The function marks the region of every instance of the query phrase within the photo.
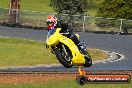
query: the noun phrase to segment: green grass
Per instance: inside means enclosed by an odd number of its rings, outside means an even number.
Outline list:
[[[45,64],[58,63],[58,61],[56,60],[54,55],[49,51],[45,48],[45,44],[44,43],[36,42],[31,41],[27,40],[12,38],[0,38],[0,61],[1,59],[0,64],[0,66],[12,66],[16,65],[14,66],[23,65],[30,65],[41,64]]]
[[[33,11],[46,12],[55,12],[52,7],[49,6],[50,0],[21,0],[21,10],[29,10]],[[97,11],[99,4],[104,0],[94,0],[92,1],[95,5],[89,9],[88,10],[87,14],[92,15],[90,16],[95,16],[96,15],[96,11]],[[9,1],[11,0],[0,0],[0,7],[5,8],[9,8]]]
[[[82,86],[78,84],[77,83],[75,80],[67,80],[69,81],[66,80],[64,81],[51,81],[47,83],[36,83],[32,84],[34,83],[28,84],[2,84],[1,83],[0,88],[131,88],[132,87],[132,83],[130,84],[86,84]]]
[[[38,11],[43,12],[54,12],[53,8],[49,6],[49,4],[50,0],[21,0],[21,9],[24,10]],[[0,0],[0,7],[7,8],[9,8],[9,1],[11,0]]]
[[[1,68],[3,66],[15,66],[26,65],[30,65],[47,64],[59,64],[59,63],[54,54],[53,54],[48,50],[46,49],[45,45],[46,44],[42,42],[38,42],[21,39],[15,38],[2,38],[1,36],[0,41],[0,64]],[[99,50],[91,49],[89,49],[89,52],[92,57],[93,60],[102,59],[104,59],[108,57],[108,54],[105,53]]]
[[[103,51],[96,49],[92,49],[94,48],[90,49],[89,47],[88,51],[90,55],[92,58],[92,60],[95,60],[93,61],[98,60],[105,59],[109,57],[109,55]]]

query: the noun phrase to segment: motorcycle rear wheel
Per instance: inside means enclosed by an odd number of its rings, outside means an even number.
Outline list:
[[[85,55],[84,59],[85,57],[85,62],[84,67],[91,67],[92,65],[92,61],[91,57],[87,51],[86,50],[87,55],[86,53]]]

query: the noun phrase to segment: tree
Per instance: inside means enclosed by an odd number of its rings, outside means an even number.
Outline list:
[[[102,28],[106,27],[104,26],[111,27],[116,27],[116,25],[120,25],[120,21],[116,22],[118,21],[114,20],[118,18],[121,19],[131,19],[132,21],[132,14],[131,16],[132,12],[132,0],[104,0],[104,2],[100,4],[99,10],[97,12],[97,16],[102,17],[111,18],[115,18],[115,19],[111,19],[110,21],[110,19],[106,21],[105,19],[105,21],[103,20],[101,21],[100,19],[96,20],[96,25]],[[128,33],[127,29],[130,28],[132,28],[132,24],[131,22],[127,22],[127,20],[123,20],[122,24],[122,28],[124,33]]]
[[[65,23],[67,23],[71,26],[69,27],[73,27],[71,29],[75,30],[79,29],[79,28],[81,25],[81,23],[77,23],[78,20],[82,20],[83,18],[84,13],[87,12],[88,4],[87,0],[50,0],[50,6],[54,8],[53,9],[58,13],[57,15],[59,16],[57,17],[63,19],[64,24]],[[76,15],[79,14],[79,16],[75,17],[72,15]],[[61,14],[69,14],[65,16]]]
[[[104,0],[104,2],[100,4],[99,10],[97,11],[97,15],[96,16],[102,17],[106,17],[109,18],[107,17],[112,18],[119,18],[123,19],[121,18],[126,19],[132,19],[132,0]]]
[[[87,0],[51,0],[50,4],[51,8],[52,6],[56,12],[60,14],[68,14],[73,15],[78,14],[82,14],[87,11],[88,3],[87,5]]]

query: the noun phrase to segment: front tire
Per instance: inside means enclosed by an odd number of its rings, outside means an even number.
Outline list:
[[[72,66],[72,65],[71,61],[69,61],[65,60],[65,59],[62,55],[62,54],[59,49],[60,48],[56,48],[54,51],[57,58],[62,65],[67,68],[71,68]]]

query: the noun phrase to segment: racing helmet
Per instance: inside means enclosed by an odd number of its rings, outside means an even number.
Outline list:
[[[55,26],[53,27],[57,26],[57,18],[53,15],[49,15],[47,18],[46,22],[48,26]]]

